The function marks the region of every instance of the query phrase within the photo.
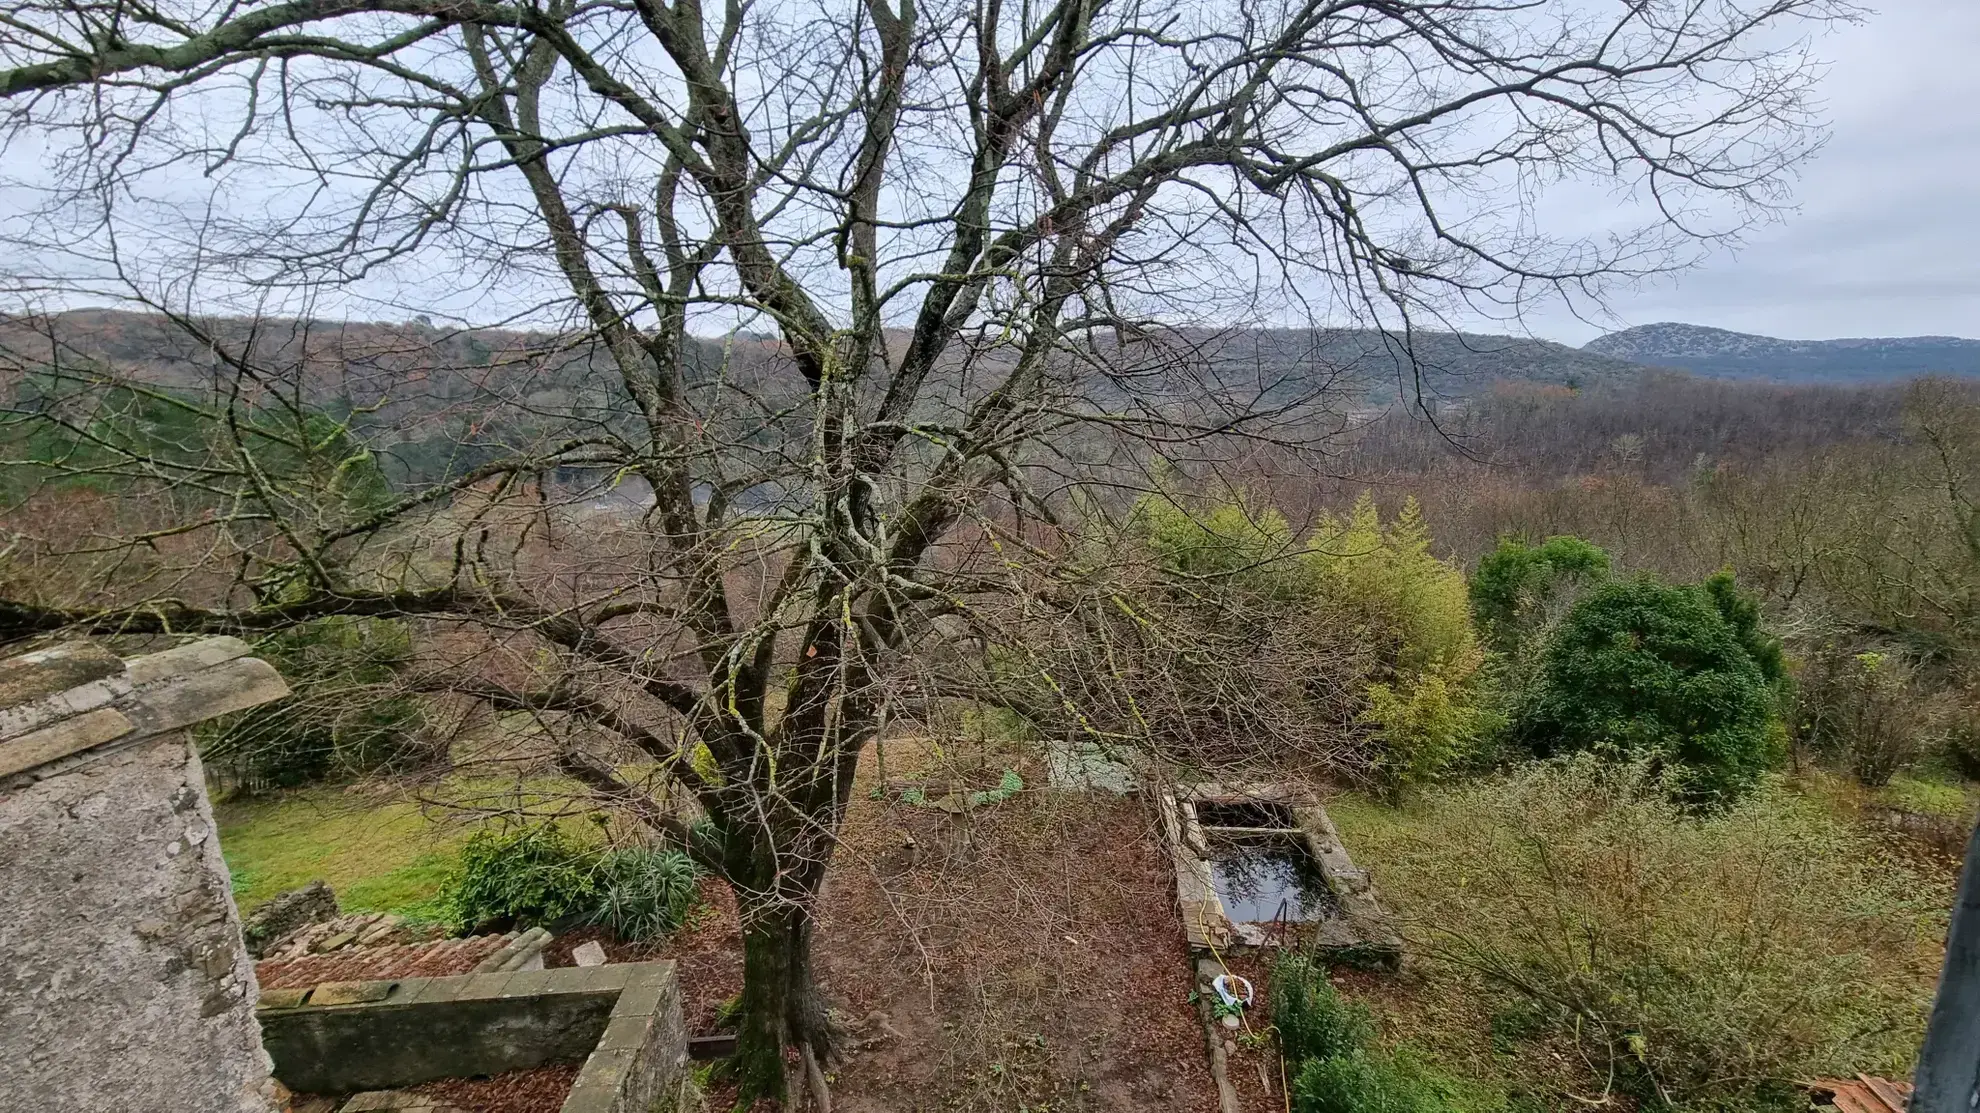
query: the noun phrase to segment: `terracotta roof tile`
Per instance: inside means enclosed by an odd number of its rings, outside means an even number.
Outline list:
[[[256,978],[262,990],[304,988],[331,981],[352,981],[457,975],[472,972],[476,964],[502,948],[511,937],[499,935],[485,935],[376,947],[355,947],[291,958],[265,959],[256,964]]]
[[[1826,1097],[1840,1113],[1905,1113],[1912,1090],[1911,1083],[1877,1078],[1859,1074],[1853,1079],[1821,1079],[1805,1084],[1818,1097]]]

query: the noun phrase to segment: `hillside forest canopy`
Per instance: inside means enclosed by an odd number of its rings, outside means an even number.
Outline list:
[[[811,973],[813,918],[863,753],[877,738],[969,708],[999,708],[1038,731],[1192,764],[1282,762],[1394,794],[1519,756],[1590,752],[1642,763],[1685,809],[1723,807],[1808,747],[1852,755],[1869,730],[1888,754],[1859,764],[1871,780],[1967,738],[1975,551],[1971,394],[1949,382],[1827,393],[1654,380],[1512,388],[1443,407],[1412,357],[1417,329],[1460,307],[1514,318],[1537,298],[1598,299],[1767,217],[1818,138],[1804,37],[1853,10],[1830,0],[1652,0],[1634,4],[1404,2],[702,5],[311,0],[217,9],[0,1],[0,134],[50,167],[0,231],[36,268],[7,279],[7,531],[0,630],[8,639],[246,634],[299,679],[297,704],[224,728],[211,752],[250,785],[444,765],[446,723],[479,707],[543,723],[533,774],[640,827],[733,889],[746,949],[738,1069],[746,1095],[785,1096],[788,1049],[822,1103],[836,1028]],[[1257,335],[1237,324],[1342,319],[1378,326],[1397,348],[1394,416],[1367,413],[1368,385],[1304,330]],[[1547,235],[1541,198],[1562,184],[1622,189],[1641,223],[1619,234]],[[333,324],[351,306],[461,297],[530,331]],[[1507,576],[1482,623],[1471,561],[1498,551]],[[1908,684],[1917,724],[1858,728]],[[1643,666],[1668,678],[1647,707],[1612,680]],[[1781,638],[1828,662],[1795,685]],[[1594,685],[1615,697],[1595,708],[1560,695]]]

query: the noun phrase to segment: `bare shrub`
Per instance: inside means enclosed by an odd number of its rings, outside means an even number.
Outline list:
[[[1865,786],[1881,787],[1922,753],[1932,727],[1933,707],[1916,685],[1912,666],[1897,654],[1877,651],[1850,652],[1830,644],[1811,655],[1800,676],[1796,704],[1797,740],[1845,767]]]

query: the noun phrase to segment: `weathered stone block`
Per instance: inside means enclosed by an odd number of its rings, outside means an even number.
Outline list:
[[[248,655],[252,651],[245,642],[233,637],[215,636],[123,662],[126,677],[132,685],[140,689],[170,681],[182,675],[201,671]]]
[[[129,718],[115,708],[103,707],[71,717],[0,743],[0,778],[26,771],[93,748],[131,733],[136,729]]]
[[[0,738],[11,737],[40,725],[51,717],[72,714],[88,707],[75,707],[70,700],[51,706],[44,701],[80,688],[100,692],[108,703],[112,687],[98,684],[102,679],[123,677],[126,664],[114,654],[92,642],[80,641],[0,659]]]
[[[607,1025],[597,1044],[598,1049],[636,1049],[646,1042],[648,1031],[653,1023],[650,1015],[615,1015]]]
[[[395,981],[372,980],[366,981],[330,982],[317,985],[310,996],[309,1003],[314,1006],[353,1005],[385,1000],[397,985]]]
[[[297,889],[283,893],[264,903],[243,920],[243,934],[250,951],[258,957],[269,947],[307,925],[334,919],[340,914],[334,893],[327,884],[319,880]]]
[[[0,1108],[55,1113],[96,1113],[111,1109],[196,1109],[218,1113],[266,1113],[268,1075],[254,1020],[251,966],[238,930],[197,762],[181,737],[169,735],[116,748],[60,773],[0,794],[0,941],[0,1060]]]
[[[272,667],[255,658],[241,658],[203,672],[195,673],[142,693],[142,698],[135,703],[132,717],[147,733],[174,730],[223,714],[242,710],[287,697],[289,689]]]
[[[289,988],[283,989],[264,990],[260,994],[257,1008],[264,1010],[285,1009],[301,1007],[311,994],[310,988]]]

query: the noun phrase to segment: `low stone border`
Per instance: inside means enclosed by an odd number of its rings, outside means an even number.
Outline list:
[[[1329,961],[1378,969],[1395,969],[1400,963],[1402,943],[1386,912],[1382,909],[1366,872],[1355,867],[1323,806],[1312,793],[1294,784],[1200,784],[1178,786],[1161,794],[1160,803],[1165,833],[1175,865],[1178,904],[1189,945],[1198,951],[1254,948],[1268,943],[1262,925],[1231,922],[1215,891],[1208,859],[1208,840],[1195,810],[1198,803],[1261,803],[1285,807],[1292,816],[1292,827],[1279,829],[1302,840],[1341,907],[1341,914],[1298,925],[1307,943]]]
[[[277,1078],[294,1091],[344,1093],[392,1089],[447,1078],[471,1077],[582,1059],[583,1067],[561,1113],[646,1113],[656,1100],[676,1092],[688,1052],[674,962],[667,961],[358,983],[332,983],[305,990],[275,990],[264,994],[257,1014]]]

